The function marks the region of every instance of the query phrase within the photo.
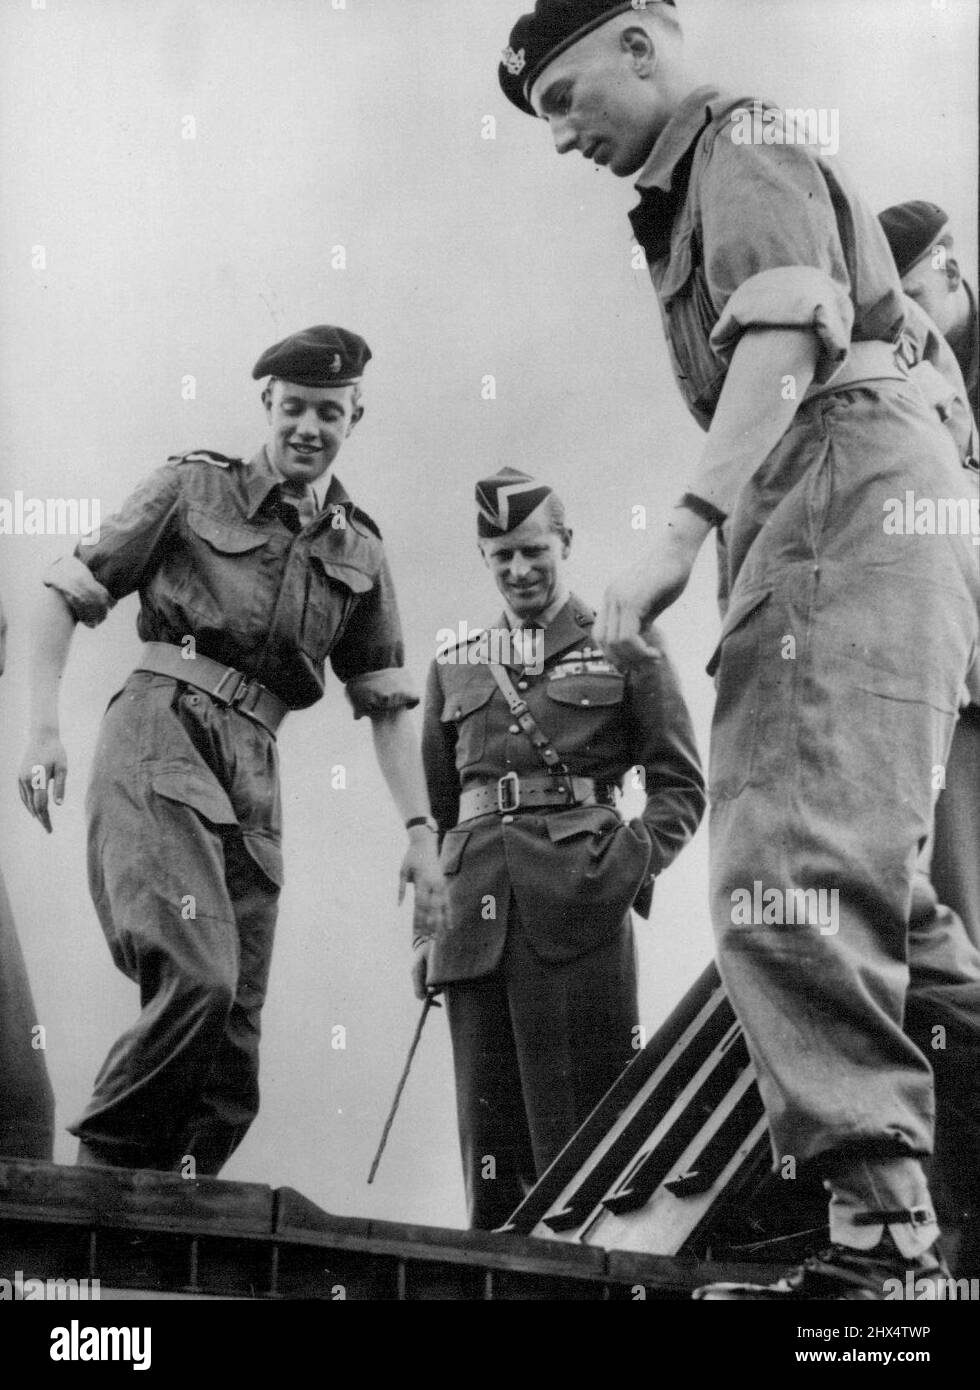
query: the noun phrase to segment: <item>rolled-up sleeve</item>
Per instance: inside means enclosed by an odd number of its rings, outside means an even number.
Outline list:
[[[394,587],[386,560],[383,558],[372,588],[360,599],[345,631],[330,657],[332,667],[344,686],[355,717],[379,717],[401,708],[413,708],[421,702],[417,689],[404,668],[404,646]]]
[[[116,601],[139,588],[156,567],[159,547],[165,538],[176,511],[180,489],[177,465],[169,463],[150,475],[126,500],[118,511],[104,521],[93,539],[80,541],[72,555],[60,558],[46,572],[43,582],[61,593],[78,621],[93,627],[104,619]]]
[[[712,349],[727,365],[743,332],[755,329],[800,329],[812,331],[817,336],[819,351],[815,380],[819,385],[826,385],[845,362],[849,348],[854,318],[853,306],[845,290],[824,271],[809,267],[786,266],[761,271],[742,283],[730,297],[710,339]]]
[[[108,591],[94,576],[91,571],[75,554],[60,556],[47,570],[43,579],[44,585],[59,592],[77,621],[91,628],[99,625],[107,616],[116,601]]]
[[[805,146],[736,144],[729,127],[718,132],[699,187],[705,272],[712,305],[719,318],[711,337],[713,350],[728,362],[743,332],[759,329],[788,327],[812,330],[821,346],[815,380],[825,384],[841,366],[849,345],[854,318],[850,278],[830,190],[814,153]]]

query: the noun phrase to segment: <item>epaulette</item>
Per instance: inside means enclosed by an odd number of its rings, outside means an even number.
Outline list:
[[[217,452],[203,449],[199,449],[185,454],[168,457],[168,463],[208,463],[221,468],[226,468],[233,464],[240,464],[244,461],[240,458],[226,456]]]
[[[467,645],[486,635],[488,629],[471,629],[467,627],[463,635],[454,634],[454,640],[446,643],[439,648],[439,652],[444,656],[450,652]]]
[[[379,528],[374,520],[365,512],[355,504],[351,503],[350,508],[351,519],[360,522],[370,530],[379,541],[383,539]]]

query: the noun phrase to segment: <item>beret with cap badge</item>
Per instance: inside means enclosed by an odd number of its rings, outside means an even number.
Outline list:
[[[372,353],[364,339],[352,331],[328,325],[318,325],[300,331],[282,340],[263,352],[252,371],[253,378],[257,380],[267,376],[274,376],[296,384],[314,387],[343,386],[359,382]]]
[[[674,0],[538,0],[532,13],[522,15],[513,28],[508,45],[503,53],[498,72],[501,87],[510,101],[527,114],[536,115],[528,99],[528,93],[533,82],[550,61],[592,31],[618,15],[631,11],[640,13],[658,3],[674,4]]]

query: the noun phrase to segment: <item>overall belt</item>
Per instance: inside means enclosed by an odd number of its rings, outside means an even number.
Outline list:
[[[221,705],[234,708],[275,735],[289,708],[278,696],[257,681],[250,679],[237,669],[225,666],[200,654],[185,658],[181,647],[169,643],[151,642],[144,647],[136,669],[172,678],[201,690]]]
[[[898,355],[899,347],[880,340],[868,340],[851,343],[843,366],[828,384],[810,386],[803,399],[807,402],[817,397],[867,381],[882,379],[908,380],[908,371],[904,369]]]
[[[574,776],[551,776],[542,774],[520,777],[512,771],[501,778],[462,791],[460,799],[458,824],[491,812],[500,814],[549,808],[566,809],[572,806],[615,805],[615,784],[601,784],[590,778]]]

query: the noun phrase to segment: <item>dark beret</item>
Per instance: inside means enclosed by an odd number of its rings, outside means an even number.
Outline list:
[[[504,93],[512,103],[527,114],[535,115],[527,96],[530,86],[546,65],[564,50],[617,15],[633,10],[639,13],[655,3],[674,4],[674,0],[646,0],[642,3],[631,0],[537,0],[534,11],[521,17],[514,26],[499,67],[499,80]]]
[[[254,379],[273,376],[301,385],[312,386],[342,386],[358,382],[372,354],[367,344],[358,334],[342,328],[326,325],[318,325],[293,334],[264,351],[251,372]]]
[[[478,535],[482,538],[498,537],[516,529],[554,491],[551,487],[518,470],[507,467],[476,485],[475,493],[478,510]]]
[[[901,278],[916,264],[935,242],[948,220],[948,214],[937,205],[924,201],[911,201],[889,207],[878,215]]]

